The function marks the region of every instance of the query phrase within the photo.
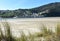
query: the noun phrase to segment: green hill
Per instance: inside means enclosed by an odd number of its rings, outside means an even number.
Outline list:
[[[23,9],[11,10],[0,10],[0,17],[5,18],[35,18],[48,17],[60,17],[60,2],[53,2],[55,3],[50,3],[45,5],[34,8],[28,9]]]

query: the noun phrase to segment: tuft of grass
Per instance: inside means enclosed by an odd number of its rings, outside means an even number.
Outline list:
[[[60,41],[60,23],[58,23],[56,29],[56,35],[55,33],[56,38],[55,36],[56,41]]]
[[[20,41],[27,41],[28,39],[26,35],[25,35],[23,31],[21,31],[20,34],[21,34]]]
[[[29,31],[29,39],[30,41],[34,41],[35,37],[36,36],[32,35]]]
[[[4,40],[7,41],[15,41],[15,39],[12,35],[12,34],[9,23],[8,22],[4,22],[3,25],[5,29],[5,34],[4,38],[5,36]]]
[[[40,26],[40,33],[37,34],[38,37],[43,38],[43,41],[52,41],[52,35],[55,33],[53,32],[49,29],[47,29],[47,28],[44,24],[41,28]],[[42,39],[40,40],[42,41]]]
[[[0,41],[4,38],[4,37],[3,33],[0,27]]]

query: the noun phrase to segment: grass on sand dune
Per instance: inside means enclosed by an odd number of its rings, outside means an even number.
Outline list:
[[[60,41],[60,24],[57,24],[57,27],[54,28],[56,28],[56,32],[52,32],[49,28],[48,30],[47,28],[44,24],[43,27],[40,28],[43,28],[39,31],[42,31],[40,33],[36,33],[32,35],[33,34],[29,33],[29,36],[26,36],[23,31],[21,32],[19,33],[21,33],[21,37],[19,38],[14,37],[12,34],[12,32],[10,26],[8,22],[3,22],[2,24],[5,28],[4,32],[5,30],[5,36],[1,28],[1,24],[0,27],[0,41]]]

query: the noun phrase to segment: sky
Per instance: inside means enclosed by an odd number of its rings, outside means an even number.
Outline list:
[[[0,10],[9,10],[22,9],[27,9],[36,7],[44,5],[49,3],[56,2],[60,2],[60,0],[0,0]]]

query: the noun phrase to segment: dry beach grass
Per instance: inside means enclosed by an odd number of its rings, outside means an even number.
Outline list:
[[[60,38],[60,23],[59,23],[59,19],[48,19],[46,18],[45,20],[44,19],[42,19],[43,21],[41,21],[41,19],[38,19],[36,20],[36,19],[29,19],[28,20],[27,19],[25,20],[24,18],[22,22],[22,19],[20,20],[18,19],[14,21],[11,20],[10,22],[9,20],[6,20],[6,22],[4,21],[3,22],[0,22],[0,41],[4,40],[4,41],[59,41],[60,39],[59,38]],[[4,29],[2,29],[2,26]],[[53,20],[51,21],[51,20]],[[40,21],[39,20],[40,20]],[[54,21],[53,21],[54,20]],[[3,30],[4,30],[4,31]],[[18,37],[19,36],[19,37]]]

